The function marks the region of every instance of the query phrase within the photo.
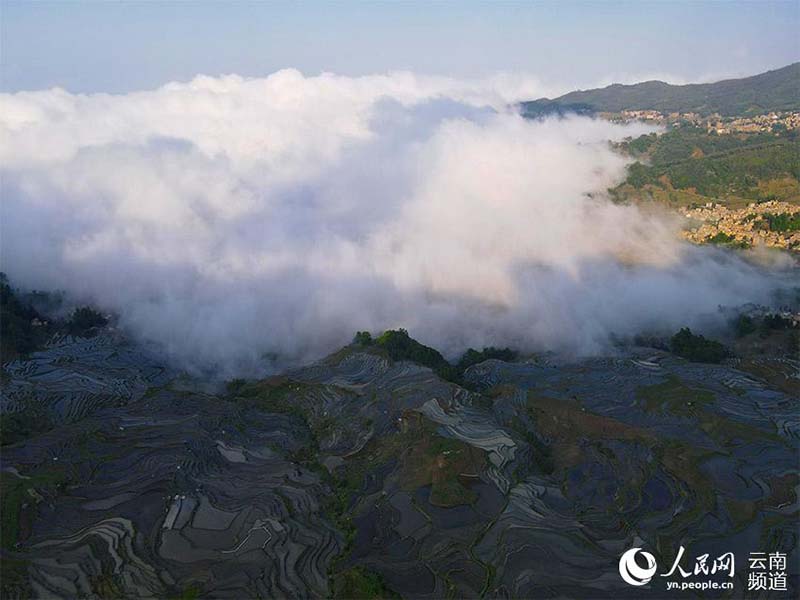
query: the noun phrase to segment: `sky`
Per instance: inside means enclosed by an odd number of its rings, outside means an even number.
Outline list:
[[[578,87],[655,78],[681,83],[753,74],[800,60],[800,1],[777,2],[329,2],[14,2],[2,0],[0,89],[7,92],[60,87],[75,93],[107,92],[118,93],[155,88],[169,81],[188,81],[198,74],[217,76],[230,73],[259,78],[284,68],[294,68],[309,76],[327,72],[353,76],[405,70],[417,73],[476,79],[501,72],[535,77],[553,94]]]

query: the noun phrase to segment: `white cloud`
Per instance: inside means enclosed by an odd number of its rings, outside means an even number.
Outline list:
[[[694,322],[723,303],[766,299],[773,285],[768,277],[721,253],[696,251],[675,240],[673,222],[609,203],[601,194],[624,176],[625,160],[611,151],[606,140],[644,132],[644,126],[624,126],[583,118],[530,122],[505,109],[510,101],[534,95],[535,84],[506,75],[473,83],[401,73],[352,79],[328,74],[308,78],[291,69],[260,79],[202,77],[128,95],[73,95],[61,90],[0,95],[0,162],[3,178],[2,267],[20,285],[62,289],[120,313],[124,325],[141,338],[156,341],[187,365],[222,365],[230,371],[259,369],[264,353],[277,353],[289,361],[318,356],[349,340],[354,330],[407,326],[417,337],[454,353],[468,345],[513,344],[521,347],[597,352],[613,333],[630,334],[655,324],[668,327]]]

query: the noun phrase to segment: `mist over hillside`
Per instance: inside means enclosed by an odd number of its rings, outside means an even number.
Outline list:
[[[612,339],[654,329],[670,331],[684,325],[714,325],[718,306],[769,301],[773,292],[790,281],[778,264],[757,266],[722,250],[694,248],[677,240],[675,219],[609,203],[604,192],[624,179],[627,161],[607,143],[655,130],[642,124],[621,125],[580,117],[531,122],[504,107],[519,99],[520,88],[499,81],[469,82],[402,74],[354,78],[325,75],[311,78],[287,69],[262,79],[199,77],[192,81],[124,95],[74,95],[60,89],[0,95],[0,162],[4,181],[2,267],[16,284],[31,288],[64,290],[73,298],[119,314],[121,324],[139,339],[158,343],[183,367],[220,367],[227,373],[249,373],[286,365],[319,357],[349,341],[354,331],[407,327],[423,341],[454,355],[471,346],[495,345],[583,354],[607,350]]]

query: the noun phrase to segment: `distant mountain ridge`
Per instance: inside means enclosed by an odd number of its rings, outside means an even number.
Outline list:
[[[702,84],[674,85],[659,81],[648,81],[631,85],[613,84],[604,88],[574,91],[554,99],[543,98],[521,103],[523,115],[533,117],[554,113],[575,112],[583,114],[590,112],[620,112],[624,110],[655,110],[668,113],[677,112],[695,112],[703,115],[718,113],[724,116],[753,115],[773,111],[800,110],[800,61],[784,67],[749,77]]]

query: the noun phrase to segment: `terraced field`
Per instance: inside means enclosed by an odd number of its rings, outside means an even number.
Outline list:
[[[271,378],[232,385],[196,380],[163,366],[160,357],[109,333],[90,339],[64,338],[25,361],[5,365],[2,405],[4,429],[13,425],[2,451],[2,597],[365,597],[444,598],[663,597],[665,580],[657,576],[646,588],[631,588],[619,578],[617,563],[624,550],[641,545],[668,569],[681,545],[693,556],[733,551],[737,556],[736,590],[746,590],[746,555],[751,552],[786,552],[791,598],[798,586],[798,451],[800,447],[798,400],[787,386],[759,376],[752,364],[698,365],[655,350],[633,349],[630,356],[562,362],[544,357],[511,363],[490,359],[467,369],[463,387],[441,379],[428,368],[390,358],[378,348],[351,346],[318,363]],[[800,363],[785,358],[780,369],[790,383],[797,381]]]

